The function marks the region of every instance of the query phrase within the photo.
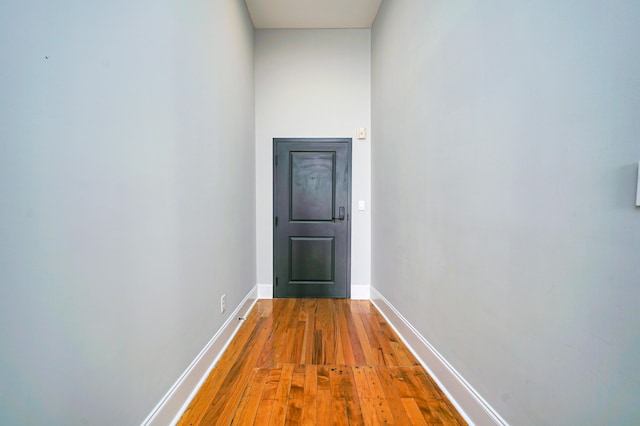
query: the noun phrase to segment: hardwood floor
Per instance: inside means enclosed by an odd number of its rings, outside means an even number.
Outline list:
[[[275,299],[258,301],[229,346],[179,421],[178,425],[315,425],[370,425],[385,424],[408,425],[465,425],[464,420],[370,302],[341,299]]]

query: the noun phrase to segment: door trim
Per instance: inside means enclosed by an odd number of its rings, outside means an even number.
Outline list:
[[[348,255],[346,269],[347,273],[346,280],[346,298],[351,300],[351,247],[352,189],[353,174],[352,165],[352,138],[273,138],[272,151],[272,225],[273,239],[272,243],[273,247],[272,276],[272,292],[273,298],[276,298],[276,274],[277,270],[276,259],[277,248],[276,240],[277,236],[276,229],[276,198],[277,200],[276,185],[277,143],[281,142],[308,143],[343,143],[347,144],[348,158],[347,158],[349,174],[349,180],[347,198],[347,251]]]

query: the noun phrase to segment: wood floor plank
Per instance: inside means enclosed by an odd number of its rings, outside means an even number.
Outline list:
[[[457,425],[462,424],[466,424],[462,418],[449,401],[440,393],[435,384],[421,367],[404,368],[404,376],[407,378],[408,386],[411,390],[413,397],[425,420],[430,424]]]
[[[353,349],[351,343],[349,328],[347,321],[346,308],[346,301],[338,300],[335,304],[337,320],[337,325],[336,330],[339,336],[336,336],[337,348],[336,364],[341,365],[356,365],[355,359],[353,353]]]
[[[289,338],[287,333],[288,321],[295,307],[295,299],[286,299],[285,303],[276,303],[272,310],[272,314],[274,318],[274,324],[272,333],[257,362],[257,366],[262,367],[269,367],[273,368],[282,362],[286,362],[289,360],[283,356],[288,353],[286,349]]]
[[[353,363],[356,365],[368,365],[366,359],[363,346],[360,340],[353,316],[350,309],[349,305],[344,305],[344,314],[347,327],[347,332],[349,339],[348,345],[350,345],[353,356]]]
[[[449,401],[445,400],[440,400],[437,404],[433,404],[432,412],[434,412],[435,416],[440,419],[441,423],[444,425],[449,425],[456,426],[462,424],[464,421],[458,418],[459,415],[453,406]]]
[[[409,424],[414,425],[428,425],[428,424],[422,415],[420,409],[417,404],[413,398],[402,398],[401,401],[404,408],[409,418]]]
[[[363,323],[370,341],[375,342],[375,348],[378,353],[379,365],[396,365],[397,363],[394,352],[387,338],[382,331],[378,322],[378,315],[374,313],[370,313],[368,314],[363,314]]]
[[[331,407],[332,425],[348,425],[347,409],[345,401],[345,397],[342,385],[342,376],[344,372],[343,368],[339,366],[329,368],[330,391],[331,395]]]
[[[304,335],[306,324],[304,321],[298,321],[296,326],[294,330],[293,329],[292,347],[289,358],[288,363],[297,364],[302,364],[302,356],[304,348]]]
[[[331,400],[331,394],[330,390],[317,390],[317,425],[332,425]]]
[[[301,420],[303,425],[315,425],[317,422],[317,365],[306,365],[305,368],[304,393],[304,397],[302,414],[302,418]]]
[[[426,373],[421,367],[412,367],[403,369],[407,385],[410,388],[413,395],[421,394],[426,400],[437,400],[441,399],[441,395],[438,391],[434,382],[423,380]]]
[[[393,383],[392,373],[390,367],[384,366],[378,366],[374,367],[386,400],[392,416],[394,424],[399,425],[405,425],[410,424],[410,420],[408,416],[396,389]]]
[[[314,345],[315,343],[313,363],[319,365],[331,365],[336,364],[337,347],[336,342],[336,338],[338,334],[336,316],[336,306],[331,299],[321,299],[318,303],[316,314]]]
[[[313,357],[315,340],[314,339],[314,334],[316,318],[317,299],[303,299],[304,303],[302,312],[304,315],[304,331],[302,341],[302,350],[300,364],[311,364]]]
[[[361,416],[362,414],[364,424],[370,425],[371,424],[378,424],[378,422],[375,405],[375,399],[371,391],[369,383],[366,376],[365,367],[367,366],[355,366],[352,368],[353,374],[354,382],[359,399],[361,411]]]
[[[352,317],[357,336],[363,351],[364,356],[366,365],[376,365],[380,363],[377,351],[367,335],[361,317],[358,313],[354,313]]]
[[[406,382],[407,381],[403,373],[403,367],[390,367],[390,371],[392,379],[393,385],[397,393],[400,398],[412,398],[413,395]]]
[[[241,365],[244,360],[242,356],[243,352],[254,340],[260,329],[260,325],[268,320],[260,316],[257,310],[250,313],[238,332],[217,364],[215,368],[216,374],[210,374],[192,402],[177,425],[198,425],[205,413],[209,408],[231,368],[236,365]]]
[[[330,388],[329,367],[321,365],[317,367],[317,425],[331,425],[331,395]]]
[[[373,399],[373,398],[366,375],[364,368],[366,366],[354,366],[352,370],[353,372],[354,380],[360,399]]]
[[[268,369],[269,373],[262,396],[262,400],[275,400],[282,372],[282,368]]]
[[[259,319],[255,340],[247,344],[244,352],[239,356],[240,362],[234,363],[216,395],[222,396],[214,399],[202,418],[203,424],[211,424],[218,422],[227,424],[235,413],[240,398],[246,386],[246,382],[253,368],[260,353],[260,349],[264,344],[269,336],[273,321],[273,316]]]
[[[277,389],[274,403],[269,424],[271,426],[281,426],[285,424],[285,422],[292,379],[295,365],[289,364],[282,366],[281,371],[280,378]]]
[[[256,415],[253,425],[258,426],[268,426],[270,421],[271,414],[274,406],[274,400],[261,400]]]
[[[244,404],[241,404],[232,420],[232,425],[241,425],[254,424],[260,402],[269,373],[268,370],[254,368],[255,374],[250,379],[248,387],[247,385],[246,395],[243,399]]]
[[[290,393],[287,408],[287,412],[285,421],[285,425],[297,425],[301,424],[304,399],[305,368],[299,365],[294,368],[293,378],[292,376]]]
[[[408,365],[417,365],[418,363],[408,350],[406,350],[404,346],[401,342],[395,341],[390,341],[389,344],[391,347],[395,356],[397,364],[405,366]]]
[[[363,418],[360,400],[358,394],[353,373],[353,367],[345,367],[344,371],[345,373],[342,377],[342,387],[344,395],[348,421],[350,425],[356,425],[363,424]]]
[[[289,354],[292,347],[295,342],[293,342],[293,334],[295,333],[295,329],[292,330],[287,327],[282,330],[279,335],[274,338],[277,342],[273,349],[273,354],[268,363],[267,367],[274,367],[281,363],[286,364],[289,360]]]
[[[370,328],[377,338],[377,341],[379,345],[383,359],[383,364],[390,366],[400,365],[395,349],[391,346],[391,339],[395,339],[395,334],[389,335],[387,330],[382,328],[380,321],[383,320],[379,314],[373,316],[369,324]]]
[[[367,380],[374,402],[375,413],[380,424],[394,424],[393,417],[387,400],[375,367],[371,366],[366,366],[364,369]]]
[[[260,369],[254,368],[251,372],[250,376],[247,380],[247,383],[244,391],[238,404],[235,415],[232,419],[231,423],[237,425],[237,419],[234,423],[234,418],[238,417],[238,413],[243,412],[245,407],[246,407],[251,389],[254,384],[255,377],[259,370]]]
[[[274,426],[306,424],[358,425],[407,424],[465,425],[463,419],[372,304],[368,301],[356,301],[344,299],[276,299],[258,301],[243,323],[238,332],[181,418],[179,425],[270,425]]]
[[[380,340],[386,353],[386,350],[390,351],[389,355],[392,359],[386,362],[386,365],[394,366],[397,365],[419,365],[419,363],[415,357],[411,352],[401,341],[393,329],[379,312],[375,309],[375,320],[372,326],[375,329],[381,334]]]

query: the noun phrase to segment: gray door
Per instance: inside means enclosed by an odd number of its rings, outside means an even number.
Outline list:
[[[350,241],[351,139],[274,139],[274,297],[322,297],[345,298],[350,297]]]

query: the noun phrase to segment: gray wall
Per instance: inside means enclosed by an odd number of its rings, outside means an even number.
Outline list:
[[[372,31],[372,157],[373,285],[399,310],[506,420],[513,424],[637,424],[640,419],[640,209],[634,206],[637,165],[640,149],[640,2],[617,0],[499,2],[405,0],[383,2]]]
[[[0,319],[0,424],[139,425],[255,284],[255,211],[253,54],[253,30],[243,1],[112,0],[99,2],[29,0],[22,2],[0,2]],[[219,297],[226,292],[228,313],[219,315]]]
[[[353,169],[352,190],[352,296],[368,298],[370,282],[370,239],[371,219],[369,207],[364,211],[357,210],[358,200],[364,200],[367,205],[370,199],[371,161],[370,141],[356,140],[356,128],[361,127],[370,128],[371,104],[371,31],[367,29],[349,30],[256,30],[255,36],[256,126],[256,197],[257,260],[257,279],[259,284],[273,284],[273,262],[272,152],[274,137],[353,137],[352,156]]]

